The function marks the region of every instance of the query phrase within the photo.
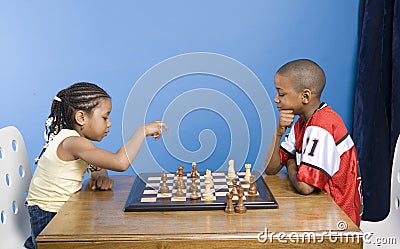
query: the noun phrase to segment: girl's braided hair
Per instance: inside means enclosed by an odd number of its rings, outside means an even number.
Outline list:
[[[74,116],[77,110],[82,110],[90,114],[93,109],[100,103],[100,100],[106,98],[111,99],[108,93],[100,87],[95,84],[86,82],[78,82],[58,92],[52,103],[51,109],[45,127],[45,134],[46,144],[39,157],[43,154],[48,142],[56,135],[58,134],[61,129],[73,129],[75,123],[76,125]]]

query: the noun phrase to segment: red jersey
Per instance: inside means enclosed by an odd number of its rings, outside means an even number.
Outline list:
[[[356,150],[353,142],[340,116],[332,110],[332,108],[323,103],[310,118],[309,120],[305,121],[299,118],[287,136],[281,144],[280,151],[281,164],[286,165],[287,160],[291,158],[295,158],[298,169],[297,179],[313,186],[321,190],[325,190],[350,218],[359,226],[360,220],[361,188],[360,190],[361,178],[358,173],[358,160]]]

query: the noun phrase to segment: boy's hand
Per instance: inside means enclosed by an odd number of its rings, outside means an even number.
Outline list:
[[[157,140],[158,139],[162,136],[162,130],[163,126],[164,128],[168,133],[168,127],[164,122],[160,121],[155,121],[144,125],[145,133],[146,136],[153,136],[153,138]]]
[[[280,113],[278,125],[277,130],[277,135],[280,136],[281,136],[286,132],[287,128],[291,127],[292,123],[293,125],[295,114],[294,116],[293,110],[281,110]]]

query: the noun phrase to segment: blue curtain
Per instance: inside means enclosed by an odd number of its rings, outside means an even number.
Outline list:
[[[376,221],[384,219],[388,215],[390,204],[390,186],[393,157],[395,143],[400,131],[400,33],[400,0],[360,0],[360,12],[359,47],[357,77],[355,93],[353,128],[353,138],[358,152],[361,175],[364,204],[363,220]]]

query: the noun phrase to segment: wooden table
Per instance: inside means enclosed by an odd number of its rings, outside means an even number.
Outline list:
[[[135,176],[121,175],[111,177],[116,181],[112,191],[90,191],[85,184],[82,191],[75,193],[37,238],[38,248],[43,249],[49,248],[53,249],[100,248],[110,249],[123,248],[208,248],[271,248],[362,248],[362,232],[344,213],[325,192],[317,193],[306,196],[297,194],[290,184],[285,173],[273,176],[264,176],[279,205],[279,209],[267,209],[249,210],[244,214],[227,214],[223,211],[184,211],[162,212],[124,212],[123,209],[132,185]],[[343,230],[338,229],[338,223],[347,224],[347,229]]]

